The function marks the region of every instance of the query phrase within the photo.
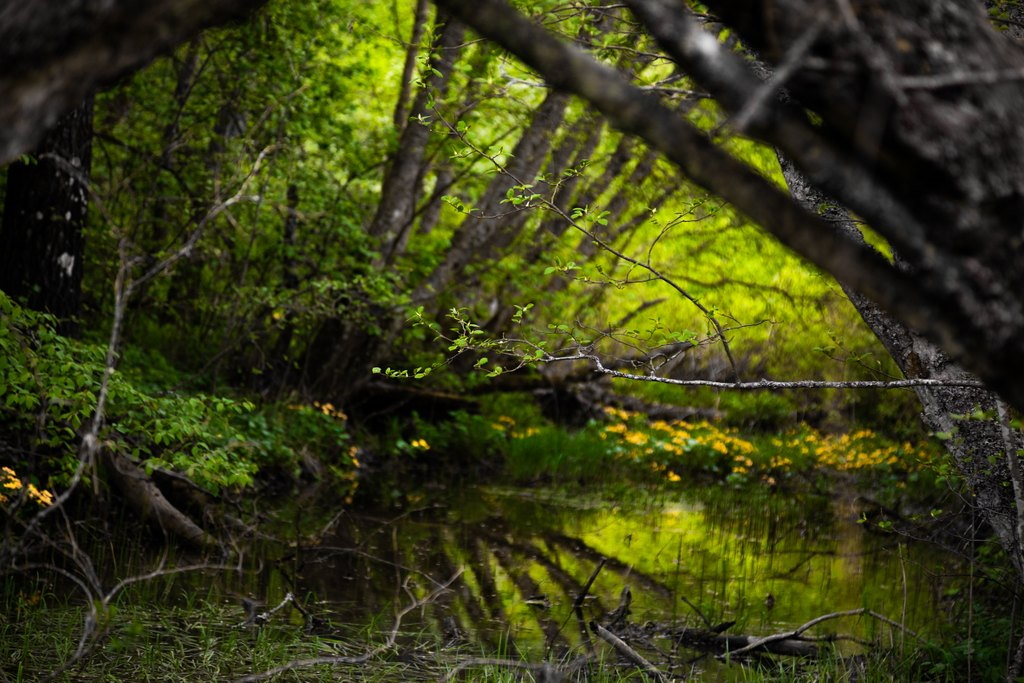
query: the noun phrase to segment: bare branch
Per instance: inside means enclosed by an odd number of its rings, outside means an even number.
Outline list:
[[[897,622],[867,608],[861,608],[852,610],[829,613],[815,618],[791,631],[771,635],[755,640],[744,647],[719,656],[719,658],[728,658],[760,648],[770,643],[798,637],[804,632],[822,622],[834,619],[851,616],[869,616],[910,635],[917,639],[922,640],[918,634]]]
[[[818,17],[790,48],[785,59],[774,71],[770,78],[760,86],[743,106],[725,125],[731,128],[738,133],[743,133],[753,118],[758,115],[758,111],[774,95],[782,88],[785,82],[800,64],[813,44],[817,39],[824,25],[823,17]]]
[[[665,674],[613,633],[596,622],[592,620],[590,626],[594,633],[614,647],[618,652],[631,661],[654,680],[660,683],[668,683]]]

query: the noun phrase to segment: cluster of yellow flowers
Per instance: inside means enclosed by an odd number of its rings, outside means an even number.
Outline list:
[[[917,448],[908,442],[898,443],[886,443],[876,434],[866,428],[855,432],[836,436],[823,436],[815,432],[794,432],[771,439],[769,450],[774,451],[768,462],[768,468],[779,470],[792,466],[795,461],[842,471],[850,471],[882,467],[899,467],[908,471],[916,469],[928,459],[927,452]]]
[[[731,457],[737,467],[749,467],[754,464],[750,457],[756,449],[753,443],[739,436],[736,430],[720,427],[705,420],[695,422],[658,420],[647,422],[644,416],[617,408],[608,407],[604,410],[608,416],[619,421],[605,426],[599,434],[600,438],[615,441],[624,446],[619,455],[636,460],[647,460],[655,471],[663,472],[666,479],[672,482],[680,481],[681,477],[673,466],[683,465],[688,468],[699,467],[718,469],[720,463]]]
[[[601,439],[614,439],[625,446],[624,454],[634,459],[655,459],[651,467],[661,470],[670,481],[680,480],[672,465],[700,466],[700,456],[711,459],[714,467],[731,478],[745,479],[756,477],[774,486],[777,476],[797,470],[825,468],[841,471],[869,470],[884,467],[913,472],[929,460],[928,449],[917,448],[908,442],[898,443],[887,442],[871,430],[863,429],[848,434],[827,436],[808,428],[757,441],[758,445],[738,435],[735,429],[723,428],[706,421],[689,422],[656,420],[648,423],[636,414],[616,408],[605,408],[606,414],[617,421],[604,427],[600,433]],[[686,462],[671,462],[685,456]]]
[[[343,421],[348,419],[346,414],[342,411],[338,409],[331,402],[321,403],[318,401],[313,401],[313,407],[323,413],[323,414]]]
[[[506,432],[516,426],[516,423],[514,419],[503,414],[502,416],[498,417],[496,422],[491,423],[491,427],[497,431]]]
[[[421,439],[415,439],[410,442],[410,446],[416,449],[423,450],[429,450],[430,446],[428,442],[424,439],[420,438]]]
[[[0,504],[6,504],[9,500],[8,495],[23,489],[27,489],[27,497],[40,505],[45,506],[52,504],[53,500],[53,496],[51,492],[38,489],[33,483],[28,483],[27,486],[19,479],[15,471],[9,467],[0,467]]]
[[[491,428],[504,434],[513,439],[519,439],[528,438],[536,435],[540,432],[539,428],[532,426],[519,430],[515,430],[517,424],[514,418],[506,415],[503,415],[498,417],[496,422],[491,422]]]
[[[774,436],[756,436],[750,441],[733,428],[723,427],[704,420],[694,421],[649,420],[646,415],[612,407],[605,407],[608,423],[591,423],[592,434],[608,444],[609,452],[656,472],[671,482],[680,481],[682,472],[710,472],[736,482],[756,480],[775,486],[778,478],[790,473],[820,468],[842,471],[872,470],[888,468],[906,472],[917,470],[930,459],[929,450],[907,443],[892,443],[866,428],[844,435],[829,436],[807,427]],[[515,419],[502,415],[491,426],[513,439],[527,438],[537,433],[537,428],[517,429]]]

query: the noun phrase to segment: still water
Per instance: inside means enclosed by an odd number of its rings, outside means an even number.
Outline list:
[[[854,499],[817,496],[795,498],[764,491],[635,492],[621,500],[544,490],[487,487],[452,492],[446,502],[413,506],[404,512],[377,515],[346,513],[334,517],[316,543],[295,546],[264,566],[257,581],[230,587],[271,604],[287,591],[316,598],[316,607],[338,623],[368,623],[451,580],[450,587],[427,607],[410,615],[403,627],[433,632],[440,640],[458,640],[525,656],[566,656],[583,644],[573,603],[601,564],[582,604],[584,621],[604,619],[621,604],[624,589],[630,589],[629,623],[699,627],[733,621],[729,634],[762,635],[791,629],[826,613],[862,608],[876,611],[918,633],[934,635],[943,622],[941,597],[957,570],[956,563],[933,546],[914,543],[899,535],[871,532],[858,522],[859,508]],[[867,639],[890,635],[890,629],[873,620],[859,617],[830,621],[812,633],[819,635],[840,632]],[[292,512],[291,525],[303,527],[310,508]]]
[[[578,662],[588,653],[616,660],[588,627],[591,621],[608,625],[670,674],[703,680],[742,680],[742,669],[716,660],[681,635],[684,629],[708,629],[719,624],[727,636],[758,636],[787,631],[824,614],[866,607],[928,638],[945,627],[945,597],[964,573],[953,556],[895,534],[874,533],[857,523],[860,507],[853,496],[796,496],[762,489],[738,492],[720,487],[650,490],[624,485],[615,494],[533,488],[469,487],[404,498],[400,507],[377,513],[338,508],[330,490],[311,490],[260,513],[255,540],[237,544],[227,566],[195,572],[156,572],[124,591],[104,624],[110,636],[98,639],[73,680],[143,680],[167,680],[189,669],[188,680],[240,680],[295,658],[364,651],[387,638],[398,612],[404,613],[388,660],[406,668],[393,677],[371,666],[372,680],[440,680],[442,673],[474,656],[499,656],[532,662]],[[6,618],[0,613],[0,668],[14,680],[32,680],[71,661],[86,611],[78,591],[50,563],[37,575],[24,574],[8,579]],[[92,538],[80,531],[79,540],[107,588],[124,579],[204,559],[98,531]],[[900,648],[904,632],[863,616],[826,621],[809,635],[843,634],[890,649]],[[264,636],[291,644],[275,657],[257,657]],[[297,672],[292,680],[355,680],[352,668],[311,678]],[[848,655],[862,651],[865,645],[846,639],[823,647]],[[269,610],[264,627],[254,627],[253,616]]]

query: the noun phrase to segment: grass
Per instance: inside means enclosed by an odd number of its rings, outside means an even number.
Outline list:
[[[314,654],[319,646],[318,640],[295,637],[302,629],[277,626],[256,630],[237,627],[243,618],[239,608],[201,601],[177,607],[154,604],[118,604],[101,621],[99,632],[105,633],[88,647],[88,655],[68,671],[56,677],[57,681],[89,680],[94,681],[171,681],[228,680],[290,659]],[[47,672],[56,671],[72,658],[78,648],[88,609],[62,603],[54,597],[36,599],[19,595],[14,599],[22,603],[0,623],[0,661],[11,681],[37,681]]]
[[[240,608],[214,602],[196,601],[177,607],[154,604],[124,604],[111,611],[104,625],[106,633],[76,665],[52,679],[58,681],[122,681],[155,682],[234,681],[293,663],[328,657],[357,658],[375,647],[372,639],[307,634],[301,623],[287,620],[258,628],[239,626],[244,617]],[[436,681],[452,675],[453,679],[509,683],[519,680],[527,664],[510,658],[507,665],[495,665],[496,659],[477,657],[469,648],[453,649],[439,647],[431,634],[411,633],[399,637],[399,644],[360,664],[331,664],[301,665],[268,678],[275,681]],[[12,596],[23,603],[0,621],[0,660],[3,679],[19,683],[39,680],[62,667],[75,653],[82,630],[85,609],[60,603],[54,596],[26,605],[22,596]],[[648,680],[632,670],[619,671],[614,662],[599,661],[562,680],[601,683]]]

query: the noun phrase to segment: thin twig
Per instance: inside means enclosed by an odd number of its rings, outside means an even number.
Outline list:
[[[574,600],[571,611],[562,624],[559,630],[564,627],[566,622],[575,614],[577,621],[579,630],[585,646],[589,653],[593,653],[593,646],[587,629],[582,606],[592,586],[598,575],[607,561],[607,558],[602,558]]]
[[[607,558],[602,558],[582,588],[581,592],[578,594],[573,603],[573,608],[577,609],[581,607],[589,591],[601,570],[607,561]]]
[[[822,16],[818,16],[812,23],[790,47],[784,59],[775,70],[771,77],[764,82],[747,101],[736,115],[727,120],[722,128],[728,127],[737,133],[743,133],[753,118],[758,115],[759,111],[767,100],[780,89],[796,69],[802,62],[807,53],[819,36],[824,25],[824,20]]]
[[[712,629],[714,625],[701,609],[699,608],[692,602],[684,596],[680,596],[680,600],[694,611],[708,629]]]

